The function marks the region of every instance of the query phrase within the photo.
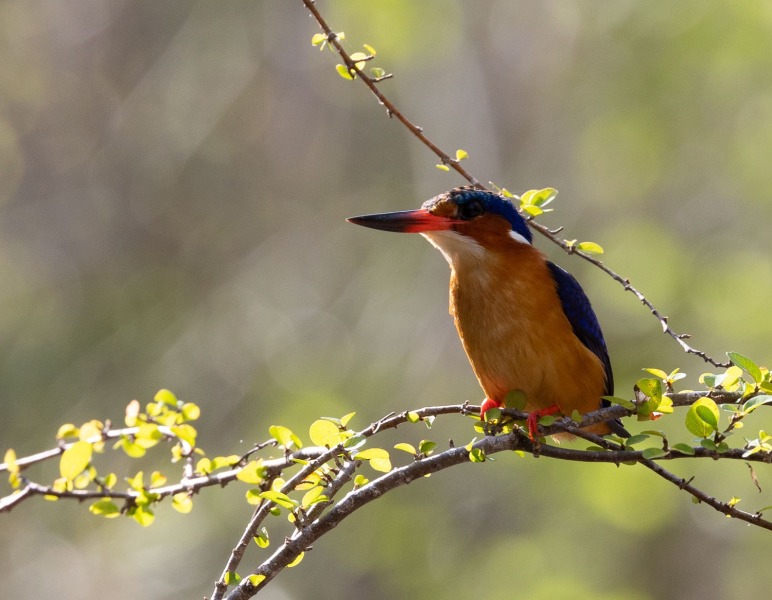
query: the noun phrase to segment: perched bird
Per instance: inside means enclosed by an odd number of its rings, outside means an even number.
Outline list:
[[[491,408],[502,407],[508,394],[516,390],[525,393],[529,433],[533,439],[540,416],[556,413],[571,415],[575,409],[584,414],[609,404],[600,397],[613,395],[613,374],[604,338],[596,316],[584,291],[573,276],[548,260],[532,244],[531,231],[515,206],[501,195],[469,187],[460,187],[430,199],[418,210],[366,215],[348,218],[349,222],[379,230],[420,234],[442,253],[450,266],[450,312],[469,360],[486,397],[481,408],[481,417]],[[601,434],[612,433],[629,436],[617,420],[594,425],[587,430]]]

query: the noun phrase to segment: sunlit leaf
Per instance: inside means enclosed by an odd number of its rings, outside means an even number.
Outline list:
[[[455,158],[456,161],[460,161],[465,159],[469,156],[467,152],[465,150],[461,149],[457,149],[456,151]]]
[[[279,425],[273,425],[269,427],[269,434],[282,446],[288,449],[292,447],[293,445],[298,449],[302,448],[302,444],[300,440],[289,428]]]
[[[446,171],[446,172],[450,170],[450,167],[444,164],[439,163],[435,165],[437,169],[444,171]]]
[[[717,424],[719,416],[719,410],[715,402],[706,396],[697,400],[689,409],[686,416],[685,423],[687,430],[691,433],[699,437],[706,438],[717,430]]]
[[[309,436],[313,444],[318,446],[331,447],[335,446],[341,442],[341,431],[336,425],[329,421],[320,419],[313,422],[309,429]]]
[[[416,449],[412,445],[408,443],[399,443],[394,446],[395,449],[400,450],[412,455],[416,455],[417,453]]]
[[[597,254],[599,255],[604,253],[603,248],[598,244],[594,242],[589,241],[585,241],[579,243],[576,247],[576,249],[582,252],[589,254]]]
[[[351,412],[341,417],[340,421],[341,427],[346,427],[350,421],[356,414],[356,412]]]
[[[61,457],[59,466],[60,468],[60,476],[68,480],[73,480],[85,470],[91,460],[93,449],[90,443],[83,441],[77,441],[64,451]]]
[[[301,552],[291,563],[287,564],[287,568],[291,568],[297,565],[303,560],[305,552]]]
[[[311,41],[312,45],[316,46],[320,44],[321,44],[327,40],[327,36],[323,33],[317,33],[312,36],[312,37]]]
[[[145,506],[137,506],[131,515],[134,520],[138,522],[141,526],[146,527],[151,525],[155,519],[155,515],[151,509]]]
[[[160,389],[154,397],[155,402],[166,404],[170,406],[176,406],[178,399],[170,390],[166,389]]]
[[[262,499],[260,495],[262,490],[256,489],[249,489],[245,494],[246,499],[248,504],[253,505],[257,505],[261,503]]]
[[[727,355],[730,361],[735,365],[743,369],[753,378],[754,382],[759,383],[762,381],[763,377],[760,367],[754,362],[752,360],[741,354],[736,352],[727,352]]]
[[[104,498],[95,502],[90,505],[89,510],[92,514],[103,516],[106,518],[115,518],[120,516],[120,509],[113,501],[108,498]]]
[[[353,80],[355,76],[351,74],[346,66],[342,64],[336,64],[336,70],[341,77],[348,80]]]
[[[667,373],[662,370],[654,368],[645,368],[641,370],[643,370],[651,374],[660,379],[665,380],[668,378]]]
[[[298,506],[298,502],[290,498],[284,493],[276,491],[267,491],[260,493],[260,497],[269,500],[282,507],[289,509],[293,509]]]
[[[266,528],[262,527],[253,538],[256,544],[261,548],[266,548],[270,545],[269,534]]]
[[[419,444],[419,452],[427,456],[432,453],[437,446],[437,443],[429,440],[422,440]]]
[[[172,507],[177,511],[183,514],[186,514],[192,511],[193,506],[193,502],[191,496],[186,492],[181,492],[174,495],[172,499]]]

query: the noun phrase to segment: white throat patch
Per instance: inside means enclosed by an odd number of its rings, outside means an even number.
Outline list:
[[[448,263],[452,266],[466,260],[482,260],[485,254],[485,249],[473,239],[453,231],[447,230],[442,231],[433,231],[421,233],[430,243],[442,253]]]

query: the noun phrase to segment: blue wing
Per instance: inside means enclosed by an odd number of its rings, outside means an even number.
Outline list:
[[[612,396],[614,392],[613,373],[605,341],[600,325],[589,300],[583,289],[574,277],[562,268],[549,261],[547,263],[556,284],[557,292],[565,314],[571,324],[574,333],[584,345],[600,359],[604,367],[606,378],[606,386],[604,395]],[[619,421],[608,422],[615,434],[628,435]],[[609,406],[610,402],[603,400],[600,406]]]

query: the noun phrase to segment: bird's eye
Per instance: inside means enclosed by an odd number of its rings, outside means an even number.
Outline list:
[[[460,218],[466,220],[471,220],[483,214],[484,210],[482,203],[476,200],[472,200],[458,207],[458,213]]]

